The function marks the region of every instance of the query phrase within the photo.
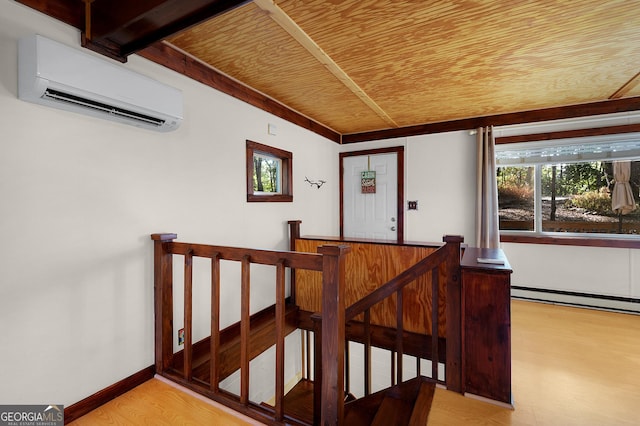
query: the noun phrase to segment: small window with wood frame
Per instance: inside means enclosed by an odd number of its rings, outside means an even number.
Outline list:
[[[292,181],[292,153],[290,152],[255,142],[247,140],[246,145],[247,193],[247,202],[293,202]]]

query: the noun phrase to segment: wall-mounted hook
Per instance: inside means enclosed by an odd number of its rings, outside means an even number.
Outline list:
[[[305,176],[305,181],[309,183],[311,187],[316,186],[317,190],[318,189],[325,183],[327,182],[323,180],[312,181],[308,179],[309,178]]]

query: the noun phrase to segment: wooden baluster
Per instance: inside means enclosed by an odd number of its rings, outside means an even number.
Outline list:
[[[220,361],[219,357],[220,343],[220,256],[217,252],[211,259],[211,327],[210,350],[210,389],[217,393],[219,390],[219,371]]]
[[[344,374],[345,386],[345,393],[348,395],[350,392],[350,371],[349,350],[349,343],[347,340],[345,343],[345,370]]]
[[[192,379],[192,345],[193,341],[192,334],[192,324],[193,289],[192,280],[193,274],[192,270],[193,250],[190,250],[184,257],[184,337],[184,349],[183,353],[184,357],[184,372],[183,370],[184,379],[190,382]]]
[[[432,338],[431,353],[432,351],[431,361],[432,365],[431,378],[438,381],[439,346],[438,348],[439,326],[439,268],[435,267],[431,272],[432,284],[432,316],[431,320],[432,324],[431,330]]]
[[[403,291],[399,290],[396,294],[396,325],[396,345],[397,383],[399,384],[403,382],[403,354],[404,356],[403,347]]]
[[[391,358],[390,356],[391,372],[391,386],[394,386],[396,383],[396,363],[395,350],[391,350],[390,352]]]
[[[296,251],[296,240],[300,238],[300,230],[301,220],[288,220],[289,228],[289,251]],[[294,268],[290,268],[290,300],[293,305],[297,304],[296,303],[296,272]]]
[[[284,357],[285,344],[284,346],[285,332],[285,274],[286,270],[284,264],[284,260],[280,260],[276,265],[276,305],[275,309],[276,323],[276,366],[275,389],[275,420],[282,421],[284,417],[284,407],[283,403],[284,397],[284,365],[285,361]]]
[[[245,405],[249,402],[248,396],[249,392],[249,362],[250,314],[250,256],[247,255],[243,257],[241,265],[241,339],[240,362],[241,389],[240,402]]]
[[[176,234],[167,233],[165,234],[152,234],[151,238],[154,242],[154,312],[155,318],[154,322],[155,334],[155,369],[157,374],[161,374],[168,369],[171,364],[173,353],[173,293],[172,289],[173,281],[173,255],[169,248],[170,243],[177,238]]]
[[[306,329],[306,337],[305,341],[306,345],[306,377],[309,381],[312,377],[311,370],[311,357],[310,352],[311,354],[310,341],[310,331]]]
[[[306,347],[307,331],[299,328],[300,333],[300,337],[301,347],[300,346],[301,354],[301,376],[303,380],[308,379],[308,367],[306,363],[307,355],[306,351]]]
[[[322,384],[323,380],[322,367],[322,319],[320,314],[314,313],[311,317],[313,323],[314,345],[314,366],[313,370],[314,390],[314,398],[313,421],[313,425],[319,425],[322,417]]]
[[[370,309],[366,309],[364,313],[364,367],[365,371],[364,380],[364,395],[366,396],[370,395],[371,391],[371,346],[370,323]]]

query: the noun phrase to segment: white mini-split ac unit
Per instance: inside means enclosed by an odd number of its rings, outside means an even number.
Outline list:
[[[38,35],[20,39],[19,44],[18,72],[18,97],[23,100],[120,122],[144,128],[165,132],[177,129],[182,121],[183,103],[181,91],[130,70],[124,67]]]

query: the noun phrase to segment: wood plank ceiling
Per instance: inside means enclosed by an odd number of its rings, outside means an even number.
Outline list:
[[[84,0],[91,10],[90,20],[84,21],[84,6],[82,0],[20,1],[90,33],[84,40],[86,46],[118,58],[136,52],[192,76],[199,73],[201,82],[226,76],[247,86],[253,93],[254,104],[265,104],[258,96],[293,112],[299,124],[307,120],[314,132],[337,135],[334,140],[353,141],[410,134],[434,128],[443,130],[509,122],[640,109],[640,0],[523,1],[515,0],[442,1],[434,2],[407,0],[256,0],[252,1],[174,0]],[[189,73],[186,60],[206,70]],[[139,51],[160,39],[163,44]],[[456,125],[432,127],[439,123],[460,123]],[[202,78],[208,69],[213,74]]]

